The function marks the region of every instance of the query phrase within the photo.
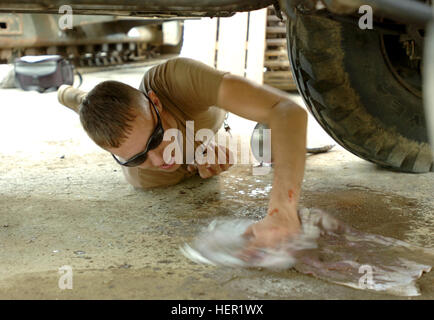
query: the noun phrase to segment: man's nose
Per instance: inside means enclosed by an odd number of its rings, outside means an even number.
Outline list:
[[[163,158],[161,154],[155,150],[150,150],[148,153],[148,158],[153,166],[155,167],[159,167],[161,166],[165,163]]]

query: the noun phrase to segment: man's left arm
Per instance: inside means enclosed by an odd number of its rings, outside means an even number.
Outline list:
[[[252,242],[253,246],[274,246],[279,242],[297,233],[300,229],[300,224],[297,213],[297,207],[300,196],[305,164],[307,120],[307,113],[304,109],[288,98],[284,92],[265,85],[258,85],[253,82],[231,74],[226,74],[221,83],[218,94],[217,106],[245,118],[268,125],[271,129],[272,158],[274,166],[273,184],[267,214],[265,218],[248,229],[245,235],[254,237]]]

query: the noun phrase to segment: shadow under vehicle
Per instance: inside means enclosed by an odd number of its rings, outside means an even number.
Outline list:
[[[230,0],[131,0],[127,1],[113,0],[70,0],[66,1],[22,0],[0,1],[0,12],[29,13],[58,13],[59,7],[66,4],[71,6],[75,14],[106,14],[122,16],[171,18],[176,17],[225,17],[241,11],[250,11],[274,5],[277,12],[287,15],[287,46],[293,74],[299,91],[311,112],[325,130],[340,144],[349,151],[362,158],[393,170],[408,172],[423,172],[434,171],[433,159],[429,143],[422,96],[422,71],[424,67],[423,51],[426,26],[432,18],[432,0]],[[373,29],[363,29],[359,28],[360,6],[372,7]]]
[[[101,15],[74,15],[69,28],[60,28],[59,20],[62,15],[56,14],[33,13],[29,14],[15,13],[0,13],[0,63],[12,63],[15,59],[25,55],[35,55],[58,54],[70,60],[75,66],[80,67],[104,66],[122,64],[135,61],[139,61],[166,53],[179,53],[182,45],[182,31],[183,21],[178,19],[155,19],[140,17]]]

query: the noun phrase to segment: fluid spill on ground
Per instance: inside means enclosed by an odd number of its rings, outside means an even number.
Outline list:
[[[81,182],[66,189],[54,181],[49,196],[42,187],[34,189],[34,185],[43,186],[43,176],[34,175],[34,184],[19,184],[21,198],[4,195],[0,198],[0,205],[6,208],[0,224],[9,226],[1,228],[0,238],[2,269],[10,276],[1,278],[0,297],[43,298],[47,297],[70,298],[179,298],[230,299],[234,298],[319,299],[332,297],[336,299],[372,299],[392,298],[387,295],[368,293],[335,285],[300,274],[292,270],[276,273],[260,270],[244,270],[208,267],[191,263],[178,252],[180,245],[191,240],[201,228],[217,217],[243,217],[259,219],[266,214],[273,176],[251,176],[249,167],[238,166],[219,177],[208,180],[194,178],[178,186],[146,192],[126,188],[123,180],[114,173],[103,180],[96,179],[103,173],[95,171],[95,180],[89,180],[85,188]],[[359,230],[400,239],[416,245],[433,247],[433,217],[429,209],[416,200],[352,185],[331,189],[305,188],[301,200],[301,206],[322,208]],[[57,286],[59,266],[71,264],[76,272],[76,286],[72,293],[61,292]],[[429,273],[419,281],[423,299],[434,298],[433,276]],[[89,196],[83,195],[83,188],[92,192]],[[15,189],[8,190],[5,184],[5,191],[12,195]],[[105,167],[95,167],[95,170],[106,171]],[[87,254],[77,255],[73,251],[81,251]],[[73,181],[85,180],[84,176]],[[108,195],[103,185],[110,190]],[[78,175],[79,171],[69,174]]]

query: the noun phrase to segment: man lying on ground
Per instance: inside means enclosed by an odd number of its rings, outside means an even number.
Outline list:
[[[186,125],[188,121],[194,121],[194,133],[201,129],[208,128],[215,134],[222,125],[228,111],[244,118],[267,125],[271,130],[271,145],[274,174],[267,215],[249,228],[244,235],[250,239],[248,248],[275,246],[300,231],[300,223],[297,212],[305,166],[307,112],[288,97],[286,93],[265,85],[259,85],[241,77],[217,70],[202,63],[188,58],[175,58],[151,68],[144,76],[138,90],[128,85],[115,81],[106,81],[99,84],[88,93],[71,88],[58,90],[61,102],[78,113],[84,129],[92,140],[99,146],[112,154],[114,158],[122,167],[126,180],[136,188],[149,188],[177,184],[196,172],[203,178],[208,178],[228,169],[230,164],[219,164],[217,160],[213,163],[194,162],[187,158],[184,146],[181,158],[175,156],[173,150],[168,152],[169,146],[173,147],[171,140],[167,141],[162,136],[171,129],[176,129],[184,135],[178,139],[186,146],[193,141],[186,141]],[[227,148],[216,145],[214,151],[218,154],[223,152],[227,158],[231,155]]]

